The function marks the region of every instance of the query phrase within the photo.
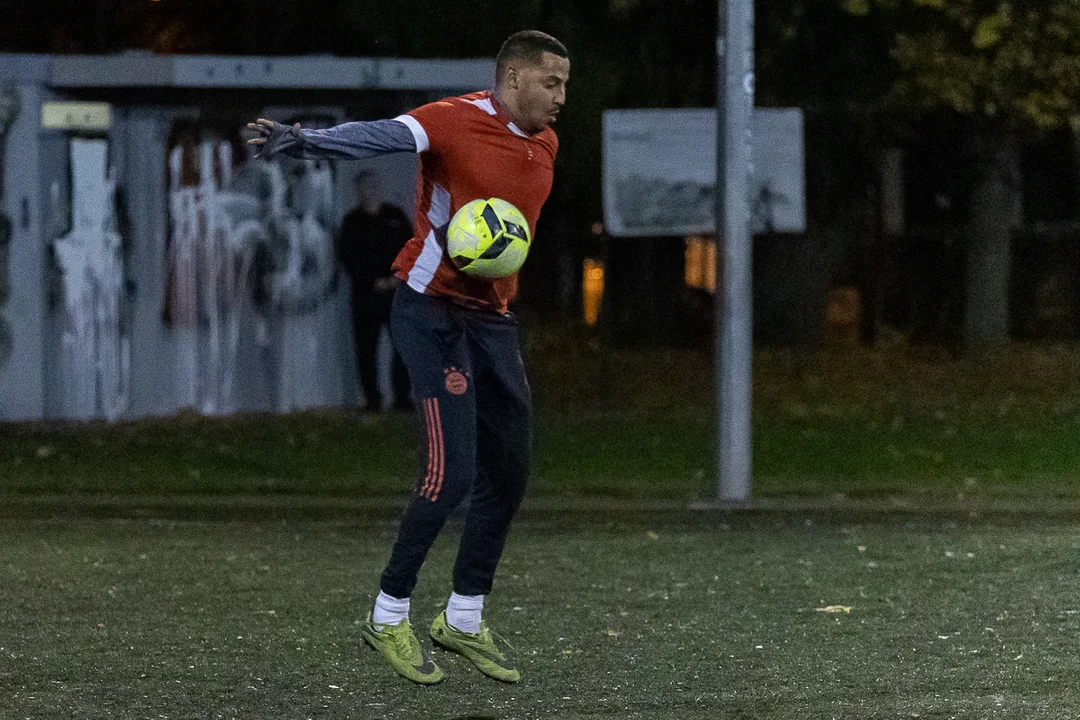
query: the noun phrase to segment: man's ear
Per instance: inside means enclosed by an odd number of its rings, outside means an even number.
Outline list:
[[[517,89],[519,85],[519,76],[517,70],[512,67],[508,67],[505,76],[505,82],[508,87]]]

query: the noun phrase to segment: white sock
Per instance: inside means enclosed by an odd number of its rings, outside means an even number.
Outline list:
[[[373,624],[386,626],[397,625],[409,618],[410,598],[395,598],[380,591],[375,603],[373,614]]]
[[[465,596],[453,592],[449,599],[446,612],[448,625],[460,631],[473,634],[479,633],[480,628],[481,616],[485,595]]]

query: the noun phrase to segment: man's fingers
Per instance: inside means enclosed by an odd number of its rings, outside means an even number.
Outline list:
[[[254,144],[258,145],[265,144],[267,138],[258,137],[260,138],[254,138],[247,140],[247,144]]]
[[[263,119],[258,119],[256,122],[247,124],[247,128],[253,131],[269,134],[271,134],[276,123],[275,122]]]

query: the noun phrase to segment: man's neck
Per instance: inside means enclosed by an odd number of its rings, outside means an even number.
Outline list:
[[[530,135],[533,134],[521,126],[511,106],[504,97],[502,89],[498,87],[493,89],[492,94],[494,99],[498,105],[510,118],[514,125],[529,133]]]

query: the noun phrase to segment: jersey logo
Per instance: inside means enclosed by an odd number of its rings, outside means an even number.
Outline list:
[[[467,377],[469,373],[463,373],[455,367],[443,369],[446,374],[445,383],[446,390],[453,395],[461,395],[465,394],[468,388],[468,382]]]

